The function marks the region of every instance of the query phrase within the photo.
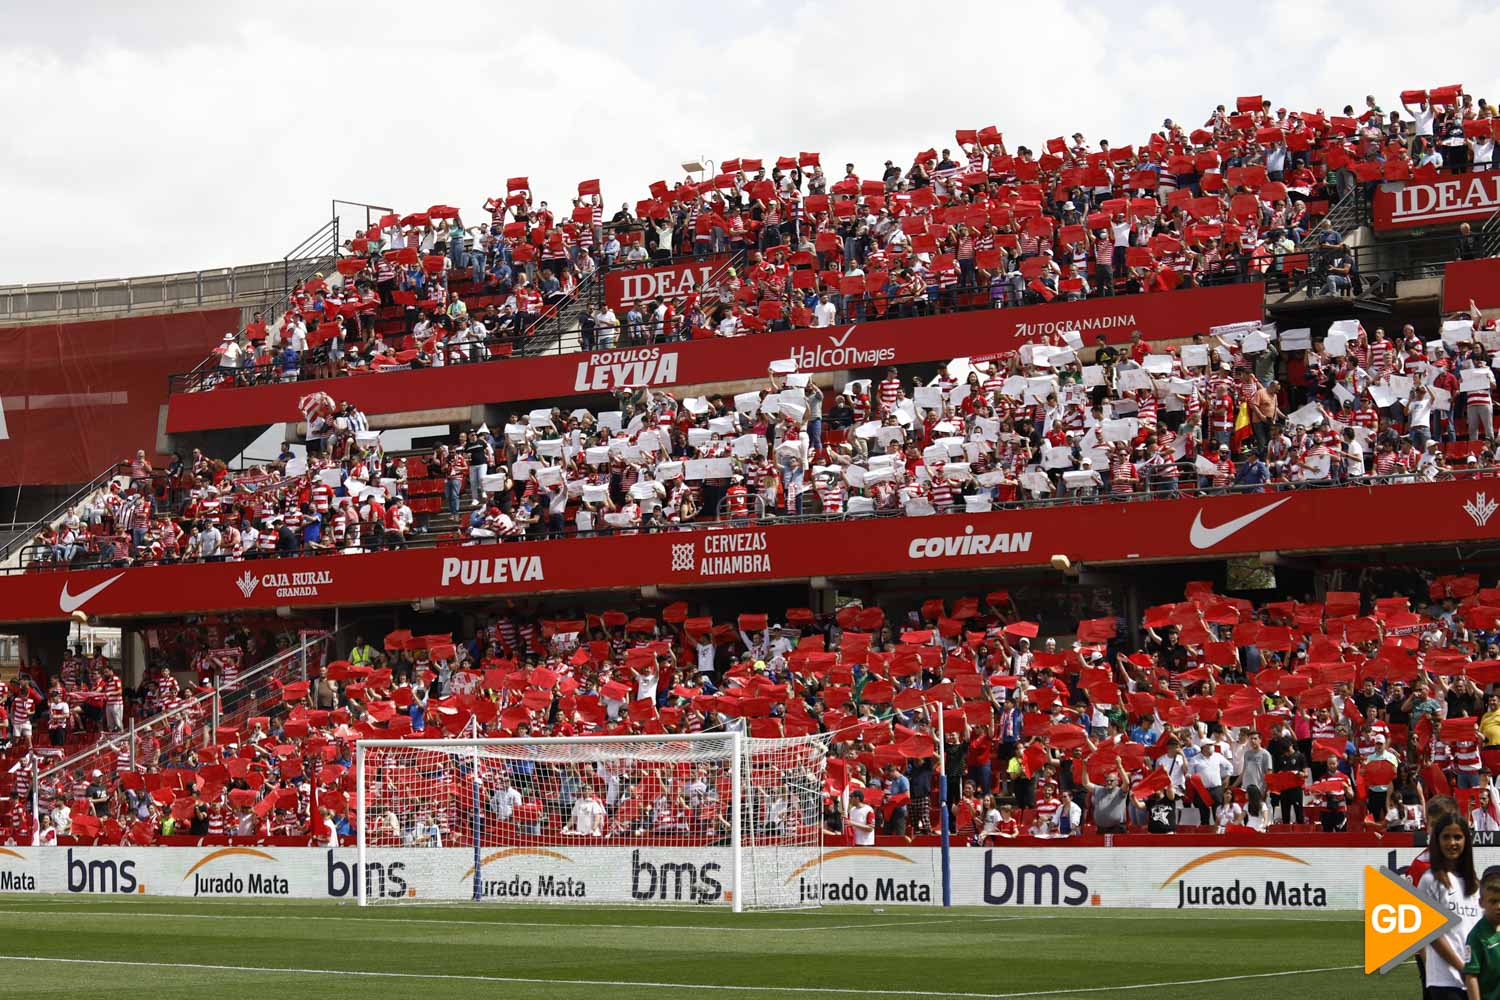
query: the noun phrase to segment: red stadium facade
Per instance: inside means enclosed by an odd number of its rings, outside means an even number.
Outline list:
[[[1026,569],[1049,566],[1057,554],[1087,566],[1216,559],[1264,552],[1309,553],[1358,550],[1376,546],[1476,543],[1500,537],[1500,520],[1481,516],[1490,494],[1500,498],[1500,481],[1476,478],[1444,483],[1326,489],[1207,498],[1055,507],[983,514],[863,519],[779,526],[774,524],[580,539],[477,545],[445,545],[376,553],[0,576],[0,602],[8,621],[41,621],[64,618],[77,609],[102,618],[123,619],[203,612],[400,604],[424,598],[475,600],[519,595],[641,589],[650,586],[681,588],[800,581],[819,576],[857,580],[920,573]]]
[[[7,436],[0,438],[0,461],[6,469],[6,481],[28,485],[73,484],[92,479],[101,469],[134,454],[142,446],[153,456],[161,407],[168,397],[164,372],[190,369],[225,332],[238,328],[241,310],[234,308],[141,317],[56,323],[0,329],[0,394]]]

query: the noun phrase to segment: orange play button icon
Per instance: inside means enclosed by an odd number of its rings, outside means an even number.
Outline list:
[[[1450,928],[1461,924],[1457,915],[1440,910],[1414,891],[1407,881],[1385,868],[1366,867],[1364,881],[1364,970],[1366,974],[1378,971],[1382,974],[1389,972]]]

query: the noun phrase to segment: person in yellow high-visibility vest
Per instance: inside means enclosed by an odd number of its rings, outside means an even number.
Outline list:
[[[357,637],[349,655],[349,662],[355,666],[372,666],[378,652],[367,643],[363,636]]]

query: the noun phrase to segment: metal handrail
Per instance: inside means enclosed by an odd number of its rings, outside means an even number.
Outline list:
[[[24,548],[26,543],[43,529],[59,522],[68,510],[81,503],[95,493],[108,487],[109,482],[119,476],[122,468],[128,471],[130,464],[122,462],[114,465],[77,490],[65,500],[58,504],[42,517],[19,529],[20,537],[11,540],[0,547],[0,562],[7,561],[19,544]]]
[[[216,740],[222,699],[227,692],[244,690],[264,678],[272,671],[285,665],[294,659],[300,660],[304,680],[306,676],[307,654],[309,650],[334,638],[337,632],[329,632],[305,641],[300,645],[280,652],[239,674],[232,689],[218,688],[198,695],[177,706],[140,721],[132,720],[128,729],[107,739],[100,740],[57,763],[36,771],[32,787],[39,792],[43,784],[58,776],[103,756],[117,758],[121,749],[127,749],[133,766],[135,741],[141,732],[156,730],[185,716],[194,717],[196,713],[207,712],[211,723],[207,733],[210,741]]]
[[[1189,463],[1181,462],[1177,465],[1184,473],[1176,487],[1160,488],[1150,484],[1126,494],[1110,493],[1108,484],[1091,494],[1068,493],[998,502],[992,507],[996,511],[1015,511],[1096,505],[1114,503],[1136,503],[1170,499],[1214,497],[1316,489],[1366,488],[1422,482],[1411,471],[1383,476],[1369,475],[1353,480],[1332,478],[1314,481],[1209,487],[1190,485],[1200,478]],[[601,537],[619,533],[652,533],[717,530],[731,524],[761,523],[775,526],[910,516],[900,507],[856,513],[769,514],[762,517],[727,515],[721,520],[717,511],[701,520],[680,523],[648,522],[625,529],[604,525],[584,532],[573,527],[560,532],[550,532],[490,539],[469,537],[456,533],[408,535],[400,548],[433,548],[456,544],[502,544],[521,541],[560,540]],[[1500,464],[1448,470],[1438,481],[1500,478]],[[44,572],[86,567],[64,567],[42,562],[25,567],[0,569],[0,576],[22,572]],[[261,559],[295,559],[327,553],[300,551],[257,557]],[[938,513],[962,513],[959,507]]]
[[[1393,298],[1398,281],[1442,277],[1447,265],[1456,259],[1457,235],[1449,234],[1420,236],[1401,240],[1378,241],[1355,247],[1344,247],[1342,252],[1348,253],[1354,265],[1353,274],[1365,287],[1362,293],[1365,297]],[[1305,257],[1307,265],[1305,273],[1299,284],[1309,296],[1316,296],[1326,274],[1324,256],[1333,252],[1320,247],[1297,252]]]
[[[277,318],[288,309],[293,290],[321,271],[331,271],[339,254],[339,221],[336,213],[331,220],[321,226],[284,257],[281,263],[282,290],[280,296],[263,305],[259,311]],[[211,352],[186,376],[195,377],[200,381],[205,374],[211,374],[217,367],[217,355]],[[169,394],[179,382],[179,376],[173,375],[168,378]]]
[[[543,348],[538,342],[547,339],[531,333],[518,337],[510,333],[503,333],[478,341],[450,347],[445,358],[445,365],[505,362],[512,358],[591,353],[581,349],[566,349],[565,339],[561,335]],[[286,380],[280,367],[273,363],[236,369],[232,374],[215,370],[172,375],[170,380],[172,392],[191,392],[226,384],[244,387]],[[960,285],[948,290],[953,299],[944,306],[945,312],[967,312],[1022,305],[1027,302],[995,297],[992,285]],[[1259,283],[1268,279],[1266,275],[1254,269],[1255,258],[1242,255],[1222,260],[1217,270],[1199,273],[1200,286],[1209,286],[1236,283]],[[835,293],[833,297],[843,302],[858,302],[864,314],[859,323],[872,323],[881,320],[907,318],[909,314],[901,310],[902,297],[866,293],[860,296],[843,296]],[[380,370],[387,373],[408,370],[409,365],[391,365]],[[625,337],[625,345],[648,342]],[[1094,298],[1110,297],[1114,291],[1106,293],[1101,290]],[[721,266],[716,275],[734,264],[730,261]],[[794,329],[786,320],[778,330]],[[495,354],[492,349],[507,347],[511,350]],[[299,370],[293,381],[305,380]],[[349,377],[347,373],[333,378]]]

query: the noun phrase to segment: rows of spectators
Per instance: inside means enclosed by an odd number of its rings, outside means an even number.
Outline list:
[[[158,474],[140,453],[117,482],[40,539],[36,561],[60,563],[222,559],[400,546],[419,536],[475,540],[678,527],[700,520],[976,511],[1050,499],[1135,498],[1237,488],[1256,490],[1365,481],[1429,481],[1481,472],[1494,464],[1494,374],[1489,362],[1500,337],[1475,307],[1470,318],[1448,321],[1431,341],[1406,325],[1396,337],[1341,320],[1320,336],[1250,322],[1219,327],[1178,346],[1154,347],[1136,333],[1127,345],[1085,344],[1077,332],[1056,332],[987,359],[956,359],[930,378],[905,380],[897,369],[827,389],[806,373],[772,370],[763,388],[729,396],[683,397],[652,389],[619,392],[614,410],[544,408],[512,414],[497,432],[481,425],[421,456],[386,456],[363,414],[322,394],[307,397],[310,447],[306,460],[285,449],[277,461],[236,473],[196,452]]]
[[[1298,250],[1329,203],[1389,182],[1427,179],[1442,171],[1491,169],[1494,155],[1494,106],[1452,87],[1402,94],[1404,111],[1386,113],[1372,95],[1336,114],[1291,111],[1255,97],[1215,109],[1199,129],[1168,120],[1137,146],[1089,141],[1081,132],[1013,150],[994,127],[956,131],[955,146],[886,162],[876,178],[848,162],[835,180],[824,173],[819,154],[725,161],[719,174],[652,184],[649,196],[606,218],[597,180],[583,183],[569,210],[534,201],[526,178],[512,178],[506,194],[486,201],[489,225],[466,226],[451,205],[382,218],[349,243],[339,278],[315,279],[295,295],[286,316],[269,327],[258,317],[241,339],[230,337],[220,354],[221,375],[243,382],[481,359],[509,353],[547,314],[604,270],[691,255],[745,254],[740,267],[720,270],[714,286],[675,301],[648,302],[651,334],[671,339],[735,335],[823,323],[820,311],[846,322],[1257,279],[1288,284],[1308,272],[1314,293],[1337,294],[1351,290],[1359,278],[1336,232],[1311,257]],[[590,312],[584,319],[584,348],[609,346],[620,324]],[[475,295],[471,304],[449,291],[449,272],[464,278]],[[625,324],[626,337],[640,338],[647,325]],[[405,340],[421,321],[432,333]]]
[[[346,835],[352,741],[365,736],[639,734],[739,730],[760,738],[828,733],[831,744],[822,822],[829,837],[913,836],[937,830],[943,774],[953,831],[963,843],[993,843],[1010,836],[1197,829],[1417,829],[1426,797],[1453,794],[1478,830],[1500,829],[1492,776],[1500,756],[1500,588],[1485,588],[1475,575],[1431,577],[1426,593],[1380,597],[1330,590],[1321,601],[1276,600],[1258,606],[1191,583],[1183,600],[1147,609],[1131,626],[1112,614],[1078,621],[1073,634],[1043,638],[1006,592],[924,604],[905,613],[851,604],[830,615],[789,608],[779,624],[748,611],[732,623],[692,615],[684,603],[650,613],[611,611],[570,621],[497,614],[470,636],[389,634],[380,648],[357,638],[349,658],[319,667],[309,679],[265,691],[258,714],[220,730],[216,746],[204,731],[175,730],[115,773],[68,775],[41,793],[54,831],[144,842],[175,833],[335,838]],[[487,786],[483,827],[498,836],[628,836],[712,831],[683,816],[677,796],[635,803],[622,827],[620,790],[603,771],[544,786],[516,771]],[[445,785],[404,808],[379,836],[461,843],[471,824]],[[801,822],[783,810],[774,822]]]

